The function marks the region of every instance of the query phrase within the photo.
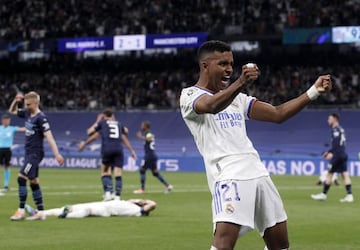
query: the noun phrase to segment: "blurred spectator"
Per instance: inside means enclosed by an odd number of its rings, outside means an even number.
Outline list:
[[[360,4],[359,0],[309,1],[311,0],[246,0],[242,1],[232,0],[172,0],[168,1],[160,0],[90,0],[86,1],[78,0],[65,1],[59,0],[46,1],[42,0],[2,0],[0,10],[0,38],[8,40],[71,37],[102,36],[133,34],[170,33],[195,32],[206,31],[211,35],[217,32],[223,33],[228,26],[238,27],[245,34],[267,34],[280,33],[283,27],[314,27],[356,25],[360,24]]]
[[[360,24],[360,0],[311,1],[307,0],[193,0],[123,0],[90,0],[86,1],[76,0],[67,1],[55,0],[51,1],[39,0],[2,0],[0,8],[0,40],[30,40],[71,37],[106,36],[128,34],[175,33],[190,32],[207,32],[210,36],[222,34],[279,35],[285,27],[312,27],[354,25]],[[24,92],[36,89],[42,97],[42,104],[48,109],[69,110],[114,108],[118,109],[155,108],[177,109],[178,97],[182,88],[193,84],[197,79],[195,55],[195,50],[179,50],[178,54],[143,56],[128,55],[116,58],[84,59],[80,55],[60,54],[51,54],[47,60],[38,60],[23,62],[18,62],[15,55],[7,59],[0,59],[0,92],[4,94],[0,101],[0,108],[4,109],[8,106],[14,91],[14,84]],[[328,95],[316,101],[326,105],[344,105],[348,107],[360,107],[359,60],[343,60],[330,52],[320,56],[323,60],[314,61],[313,55],[301,55],[296,58],[296,66],[285,60],[278,62],[280,56],[269,53],[264,48],[263,54],[250,60],[257,62],[261,70],[261,77],[256,83],[259,88],[248,88],[248,93],[275,105],[298,95],[309,87],[312,75],[331,73],[334,78],[334,90]],[[246,63],[248,58],[240,56],[236,61]],[[273,66],[262,67],[262,63]],[[326,63],[326,67],[316,67]],[[240,74],[237,69],[233,75]]]
[[[5,94],[0,103],[0,108],[5,109],[9,104],[14,93],[13,83],[25,92],[36,88],[42,97],[42,103],[47,109],[66,110],[99,110],[109,106],[118,109],[177,109],[179,95],[182,88],[194,84],[197,78],[197,72],[192,70],[197,67],[193,54],[179,52],[179,55],[146,56],[137,58],[130,57],[115,57],[111,59],[107,58],[95,60],[91,59],[73,60],[60,56],[50,61],[44,61],[36,62],[37,67],[33,67],[33,62],[23,63],[6,67],[5,63],[0,70],[0,91]],[[329,105],[342,105],[348,107],[359,107],[360,86],[359,81],[360,64],[348,65],[350,64],[339,65],[336,60],[326,67],[319,67],[312,65],[307,65],[307,61],[298,56],[296,65],[282,64],[274,64],[270,66],[264,66],[255,59],[261,69],[261,75],[254,88],[250,86],[247,90],[249,94],[276,105],[296,96],[307,89],[313,81],[312,76],[327,73],[333,74],[334,90],[328,95],[317,100],[320,104]],[[240,65],[235,65],[234,77],[240,74]],[[240,61],[245,63],[240,54]]]

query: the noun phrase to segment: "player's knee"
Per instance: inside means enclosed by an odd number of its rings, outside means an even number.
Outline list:
[[[26,179],[19,176],[18,175],[17,181],[20,187],[21,186],[26,186],[27,179],[26,181]]]
[[[152,172],[152,173],[154,177],[158,177],[159,175],[159,173],[157,172]]]
[[[145,174],[145,172],[146,172],[144,168],[140,168],[139,172],[141,173],[139,174]]]
[[[31,190],[34,191],[41,189],[40,188],[39,184],[35,183],[30,183]]]
[[[35,179],[29,179],[31,185],[39,185],[39,181],[38,178],[33,178]]]

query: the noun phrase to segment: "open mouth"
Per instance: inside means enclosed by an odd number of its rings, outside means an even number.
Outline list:
[[[225,76],[221,78],[222,83],[227,84],[230,82],[230,76]]]

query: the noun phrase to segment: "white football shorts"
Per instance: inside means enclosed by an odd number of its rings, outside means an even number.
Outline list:
[[[277,223],[283,222],[287,220],[287,215],[284,209],[282,200],[274,184],[269,176],[265,176],[249,180],[227,180],[216,182],[214,189],[212,206],[213,214],[214,231],[216,226],[216,222],[230,222],[241,226],[239,237],[249,231],[257,229],[262,238],[266,229],[273,226]]]

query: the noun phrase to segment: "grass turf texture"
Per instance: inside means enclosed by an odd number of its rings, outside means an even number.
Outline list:
[[[136,195],[131,192],[139,187],[139,176],[137,172],[124,172],[123,177],[123,190],[122,199],[140,197],[155,200],[158,204],[157,209],[148,217],[131,218],[125,217],[70,219],[60,219],[53,217],[49,217],[44,221],[28,221],[12,222],[9,218],[18,206],[16,175],[18,169],[12,168],[11,190],[0,197],[0,250],[9,250],[26,249],[47,250],[116,249],[148,249],[152,250],[209,249],[211,244],[212,230],[210,204],[211,198],[207,188],[205,173],[177,173],[163,172],[164,176],[174,187],[174,191],[169,194],[163,194],[164,188],[158,180],[152,177],[151,173],[147,172],[147,193],[140,195]],[[271,176],[281,194],[289,217],[288,225],[291,249],[312,250],[359,249],[360,215],[359,210],[360,178],[352,177],[355,202],[351,204],[343,204],[338,201],[345,195],[344,186],[332,186],[329,193],[327,202],[312,201],[309,194],[321,192],[321,187],[315,185],[317,176]],[[54,169],[41,169],[40,173],[41,185],[44,196],[45,208],[53,208],[69,204],[102,200],[102,190],[98,170]],[[236,249],[263,249],[264,245],[257,232],[253,231],[238,240]],[[28,197],[28,203],[33,206],[32,196],[29,190]]]

